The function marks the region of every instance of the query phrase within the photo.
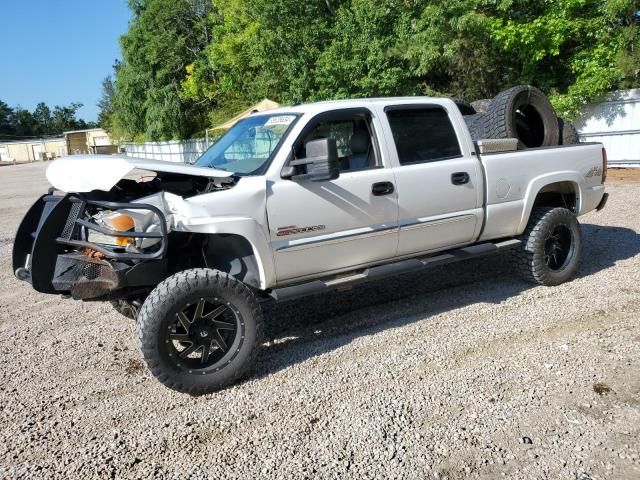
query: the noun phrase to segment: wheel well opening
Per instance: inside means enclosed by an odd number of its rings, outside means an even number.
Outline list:
[[[177,246],[172,254],[178,261],[179,265],[175,265],[173,269],[178,271],[189,268],[208,268],[220,270],[233,276],[244,283],[255,288],[260,288],[260,274],[257,260],[250,242],[242,236],[233,234],[191,234],[188,239]]]
[[[563,207],[568,209],[575,213],[577,210],[578,195],[575,186],[572,182],[557,182],[546,186],[541,189],[535,199],[533,207]]]

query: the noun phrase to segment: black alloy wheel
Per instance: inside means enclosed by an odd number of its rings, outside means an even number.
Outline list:
[[[200,372],[205,375],[208,371],[218,371],[226,364],[230,362],[239,351],[244,339],[244,322],[240,313],[231,303],[223,301],[216,297],[201,297],[196,303],[187,303],[175,316],[175,320],[168,325],[165,340],[168,356],[174,359],[177,367],[190,373]]]
[[[561,207],[540,207],[533,210],[528,224],[521,238],[522,244],[512,251],[515,267],[524,279],[530,282],[548,286],[555,286],[568,281],[574,277],[578,269],[582,248],[582,235],[580,225],[574,213],[568,209]]]
[[[211,269],[190,269],[172,275],[158,285],[145,300],[138,316],[137,327],[140,350],[147,367],[157,380],[173,390],[194,395],[210,393],[235,383],[251,368],[261,341],[263,325],[262,311],[252,291],[238,279],[226,273]]]
[[[572,253],[574,243],[572,240],[572,231],[565,225],[557,225],[554,230],[550,233],[545,242],[545,253],[544,253],[546,265],[553,271],[558,271],[565,267]]]

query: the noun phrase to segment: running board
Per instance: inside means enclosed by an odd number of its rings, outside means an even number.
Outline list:
[[[349,275],[322,280],[314,280],[309,282],[272,290],[270,295],[277,301],[283,301],[326,292],[333,290],[346,290],[358,284],[393,276],[403,273],[407,273],[489,255],[521,245],[521,241],[516,238],[495,243],[491,242],[476,244],[430,256],[414,258],[368,268]]]

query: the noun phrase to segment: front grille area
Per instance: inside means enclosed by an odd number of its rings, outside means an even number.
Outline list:
[[[79,202],[74,202],[71,207],[70,213],[61,236],[65,239],[71,239],[75,229],[76,221],[80,216],[83,210],[84,204]]]
[[[112,264],[104,260],[93,258],[83,254],[73,253],[58,256],[52,284],[56,290],[62,293],[67,292],[75,299],[92,299],[107,295],[124,285],[125,274],[129,267],[123,264]]]

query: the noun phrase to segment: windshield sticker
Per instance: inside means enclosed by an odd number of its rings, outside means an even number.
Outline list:
[[[265,123],[264,127],[279,125],[289,125],[294,121],[296,117],[292,115],[283,115],[279,116],[275,116],[271,118]]]

